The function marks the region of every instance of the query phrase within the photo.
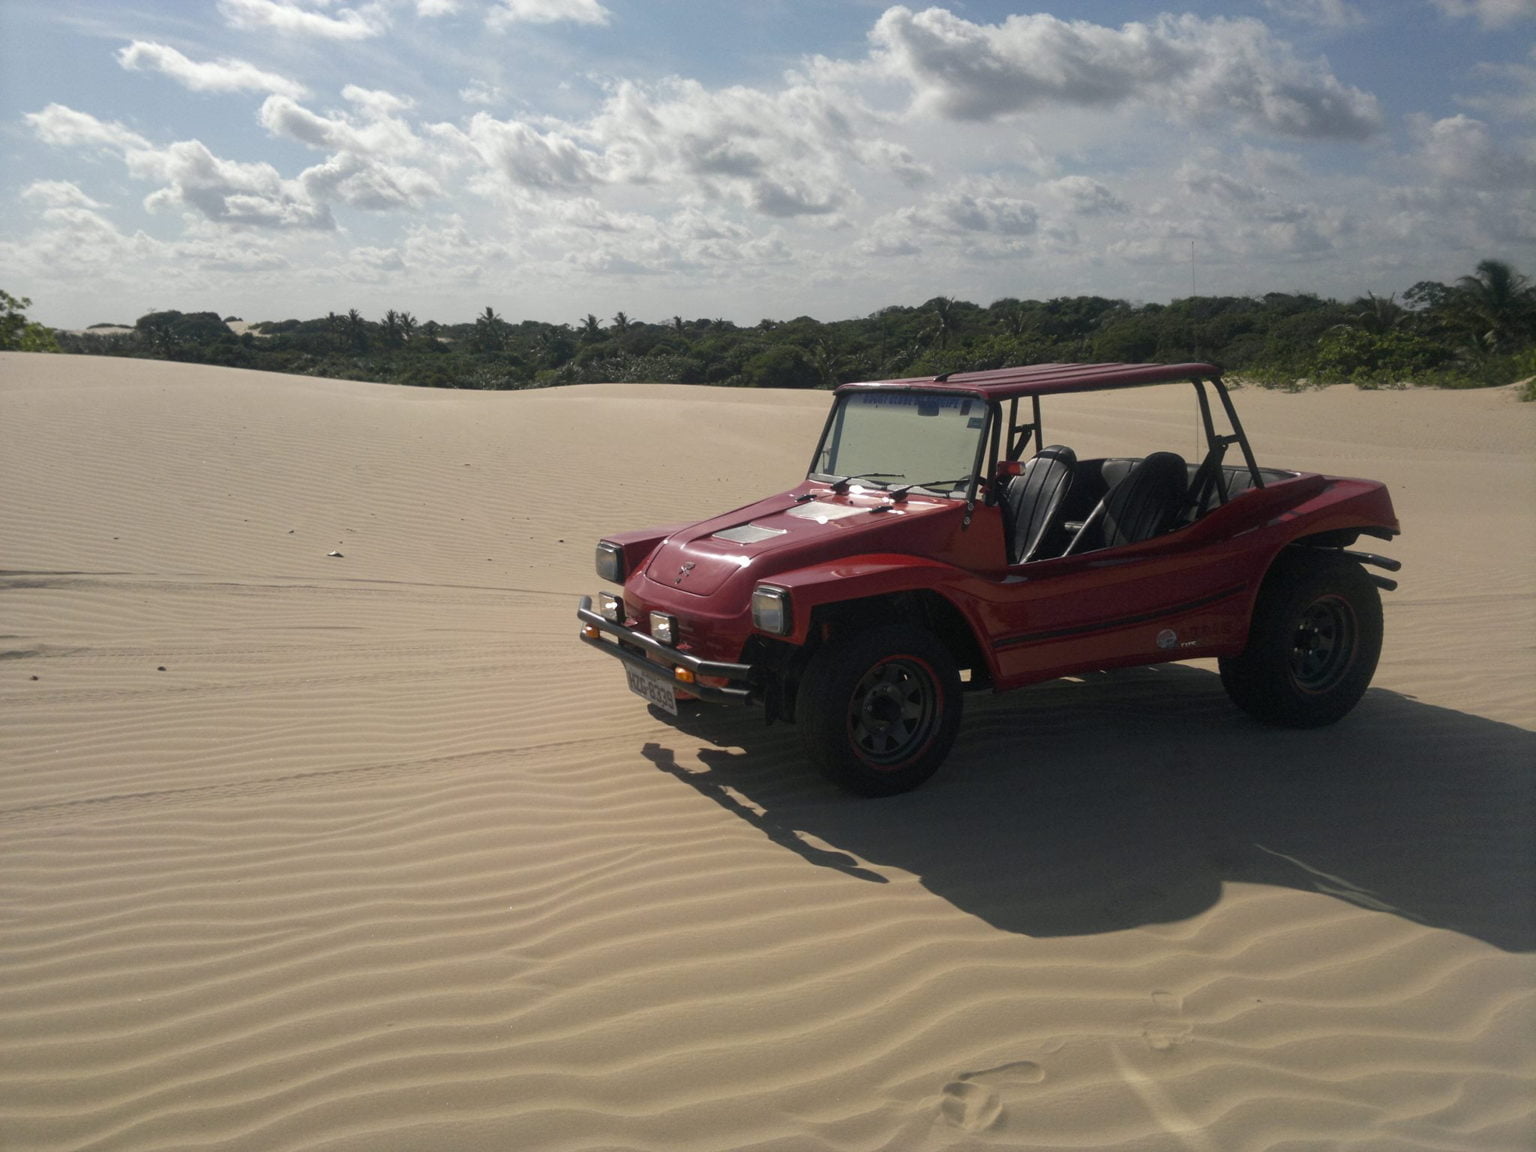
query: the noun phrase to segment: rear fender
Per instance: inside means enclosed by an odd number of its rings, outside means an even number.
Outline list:
[[[1275,517],[1270,524],[1294,527],[1293,539],[1352,530],[1387,540],[1399,533],[1399,526],[1389,492],[1384,484],[1368,480],[1328,477],[1326,485],[1316,495]]]
[[[1293,479],[1242,492],[1178,532],[1176,538],[1182,546],[1199,547],[1259,529],[1267,529],[1279,537],[1277,548],[1304,536],[1347,530],[1386,537],[1398,534],[1398,524],[1387,488],[1378,482],[1303,474]]]

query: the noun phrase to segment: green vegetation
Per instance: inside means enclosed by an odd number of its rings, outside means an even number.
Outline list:
[[[1213,361],[1235,379],[1290,389],[1344,382],[1367,388],[1419,385],[1462,388],[1509,384],[1536,374],[1536,287],[1506,263],[1488,259],[1452,285],[1421,281],[1396,298],[1368,295],[1347,304],[1307,294],[1270,293],[1260,297],[1191,297],[1162,306],[1096,297],[996,301],[986,307],[943,296],[916,306],[890,306],[864,318],[821,323],[807,316],[744,327],[716,318],[643,323],[620,311],[606,324],[591,313],[574,325],[508,320],[490,306],[470,322],[445,325],[391,309],[377,322],[354,310],[321,318],[259,323],[238,337],[216,313],[152,312],[138,319],[131,333],[58,333],[58,345],[68,352],[160,358],[301,374],[434,387],[512,389],[600,381],[806,388],[831,387],[842,381],[924,375],[1056,361]],[[5,296],[5,336],[33,330],[19,311],[30,303]]]
[[[28,321],[24,311],[31,306],[31,299],[14,297],[0,289],[0,350],[12,350],[38,352],[59,352],[60,348],[51,330],[38,323]]]

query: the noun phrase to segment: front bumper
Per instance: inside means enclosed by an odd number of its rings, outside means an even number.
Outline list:
[[[680,669],[690,673],[689,679],[676,679],[676,688],[684,694],[711,702],[744,704],[752,702],[760,695],[757,675],[753,665],[704,660],[666,645],[651,636],[606,619],[593,609],[591,596],[581,596],[577,617],[583,625],[581,638],[585,643],[622,661],[653,673],[659,671],[659,662],[673,669],[674,677]],[[723,684],[703,682],[705,677],[727,681]]]

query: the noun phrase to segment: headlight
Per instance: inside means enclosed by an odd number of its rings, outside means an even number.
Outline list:
[[[650,630],[651,634],[656,640],[669,645],[675,644],[678,636],[677,617],[668,614],[659,612],[651,612],[649,616]]]
[[[754,627],[763,632],[775,635],[788,635],[792,630],[792,616],[789,591],[769,585],[759,585],[753,592],[751,602],[751,614]]]
[[[623,554],[621,547],[603,539],[596,545],[595,564],[597,575],[604,580],[613,583],[623,583],[625,576]]]
[[[599,610],[601,616],[609,622],[618,623],[624,619],[624,606],[621,598],[610,593],[600,592],[598,596]]]

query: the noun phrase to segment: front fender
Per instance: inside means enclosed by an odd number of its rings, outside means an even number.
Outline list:
[[[779,573],[762,581],[788,591],[792,607],[792,632],[781,639],[803,646],[810,638],[811,623],[816,609],[826,605],[914,591],[932,592],[947,601],[965,620],[973,635],[979,635],[978,622],[967,608],[973,598],[960,594],[961,585],[975,581],[975,575],[941,561],[901,554],[871,554],[853,556]]]
[[[645,562],[660,543],[675,533],[692,526],[692,522],[680,522],[644,529],[605,534],[601,540],[619,547],[623,557],[625,578],[644,567]]]

